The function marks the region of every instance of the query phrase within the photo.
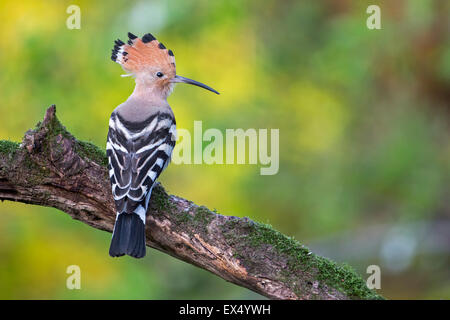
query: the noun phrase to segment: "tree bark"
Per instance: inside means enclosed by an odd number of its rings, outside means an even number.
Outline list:
[[[245,287],[271,299],[380,299],[379,295],[368,289],[363,279],[348,265],[339,265],[328,259],[316,255],[295,240],[282,234],[268,226],[248,219],[222,215],[182,198],[167,194],[159,183],[154,189],[147,218],[146,245],[186,262],[207,270],[224,279],[237,285]],[[35,129],[27,131],[21,144],[8,141],[0,141],[0,199],[57,208],[67,213],[75,219],[101,230],[112,232],[115,220],[115,209],[109,181],[106,156],[104,152],[92,144],[76,140],[61,124],[55,116],[56,109],[53,104],[47,111],[42,123],[38,123]]]

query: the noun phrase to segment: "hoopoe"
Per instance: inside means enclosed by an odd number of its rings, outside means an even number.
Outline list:
[[[219,94],[217,91],[199,82],[177,75],[174,54],[148,32],[141,39],[129,32],[127,45],[120,40],[116,40],[111,59],[121,65],[128,74],[135,77],[136,86],[130,97],[113,111],[110,117],[106,148],[107,152],[110,181],[117,211],[116,219],[109,252],[112,257],[127,255],[137,258],[141,258],[146,255],[145,234],[146,214],[152,190],[156,180],[169,163],[176,138],[176,122],[173,112],[166,99],[172,91],[175,83],[181,82],[195,85]]]

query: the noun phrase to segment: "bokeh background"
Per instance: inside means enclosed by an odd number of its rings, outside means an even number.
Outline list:
[[[295,237],[317,253],[351,265],[365,278],[367,265],[380,265],[382,276],[380,293],[391,299],[407,298],[450,299],[450,86],[449,1],[412,0],[380,1],[323,0],[319,1],[258,0],[248,1],[210,0],[132,1],[17,1],[1,0],[0,5],[0,138],[21,141],[24,132],[41,120],[47,107],[56,103],[58,117],[75,136],[104,148],[109,115],[134,90],[132,78],[121,78],[122,69],[109,59],[115,38],[125,39],[128,31],[141,35],[150,31],[175,53],[178,73],[206,83],[220,91],[220,97],[188,85],[179,85],[169,99],[176,115],[178,127],[192,130],[194,120],[203,120],[203,128],[280,128],[280,170],[276,176],[261,176],[256,165],[171,165],[160,179],[169,192],[230,215],[243,216],[272,225],[281,232]],[[107,256],[111,234],[88,227],[56,209],[5,202],[0,204],[0,299],[123,299],[224,299],[263,298],[249,290],[235,286],[207,272],[150,249],[145,259],[137,260],[128,257],[113,259]],[[71,3],[81,7],[81,30],[69,30],[66,26],[67,8]],[[381,30],[368,30],[366,9],[372,3],[381,7]],[[81,268],[81,290],[68,290],[66,268],[73,263]]]

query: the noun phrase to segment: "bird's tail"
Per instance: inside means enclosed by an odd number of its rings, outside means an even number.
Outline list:
[[[144,257],[146,253],[145,234],[145,225],[139,215],[135,213],[119,213],[115,223],[114,230],[109,251],[110,256],[117,257],[125,255],[129,255],[136,258],[140,258]]]

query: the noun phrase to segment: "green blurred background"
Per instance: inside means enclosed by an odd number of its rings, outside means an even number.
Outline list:
[[[313,1],[261,0],[245,1],[216,0],[128,1],[17,1],[1,0],[0,5],[0,138],[21,141],[24,132],[41,120],[47,107],[56,103],[58,117],[75,136],[104,148],[109,115],[133,90],[134,80],[120,77],[121,67],[109,60],[114,39],[126,40],[127,31],[140,35],[151,32],[175,53],[178,73],[206,83],[220,91],[220,97],[186,85],[177,86],[169,101],[175,112],[178,127],[192,130],[194,120],[203,120],[203,128],[280,128],[280,170],[276,176],[261,176],[256,165],[171,165],[160,179],[169,192],[229,215],[244,216],[270,224],[285,234],[292,235],[318,253],[353,266],[365,279],[367,265],[380,265],[382,276],[380,293],[389,298],[450,298],[450,129],[450,84],[449,1],[406,0],[388,1],[333,0]],[[108,299],[194,299],[263,298],[249,290],[235,286],[207,272],[150,249],[145,259],[137,260],[128,257],[113,259],[107,256],[111,234],[91,228],[55,209],[5,202],[0,204],[0,298],[7,299]],[[81,267],[81,290],[67,290],[66,285],[66,267],[73,264]],[[372,3],[381,7],[382,30],[368,30],[366,9]],[[81,30],[70,30],[66,28],[67,8],[72,3],[81,7]]]

